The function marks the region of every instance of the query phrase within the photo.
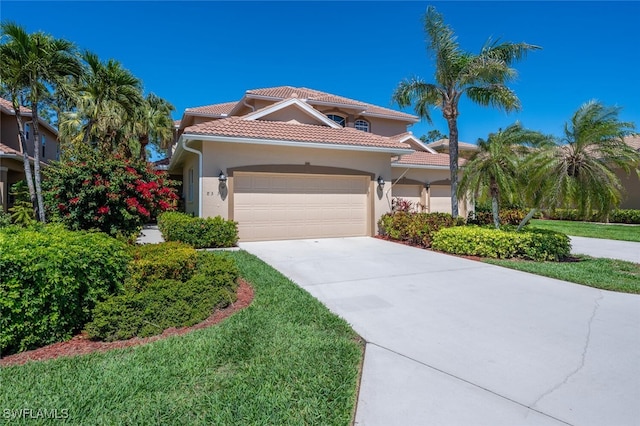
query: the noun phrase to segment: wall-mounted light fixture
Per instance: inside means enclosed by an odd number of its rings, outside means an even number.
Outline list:
[[[385,183],[384,177],[380,176],[377,178],[377,182],[379,187],[383,187]]]
[[[218,177],[219,181],[221,184],[225,184],[227,180],[227,176],[225,175],[223,171],[221,171]]]
[[[430,188],[430,182],[425,182],[425,189],[429,190]]]

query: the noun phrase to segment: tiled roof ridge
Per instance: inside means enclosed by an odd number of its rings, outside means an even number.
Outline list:
[[[15,113],[12,102],[4,98],[0,97],[0,106],[5,107],[3,108],[7,109],[13,113]],[[32,112],[30,108],[21,105],[20,108],[21,112],[30,114]]]

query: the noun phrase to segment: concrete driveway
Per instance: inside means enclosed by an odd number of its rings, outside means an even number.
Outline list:
[[[638,425],[640,418],[640,296],[608,292],[370,238],[346,238],[271,242],[242,243],[240,247],[263,259],[311,293],[337,314],[346,319],[367,342],[363,374],[355,423],[363,425]]]

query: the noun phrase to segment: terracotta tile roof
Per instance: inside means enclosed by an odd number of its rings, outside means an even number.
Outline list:
[[[406,144],[397,142],[389,138],[361,131],[351,128],[342,128],[336,129],[324,126],[274,121],[248,120],[233,117],[216,121],[206,122],[185,128],[185,134],[203,135],[286,141],[306,142],[388,148],[393,149],[412,149]]]
[[[9,154],[22,155],[22,153],[8,146],[1,143],[0,144],[0,154]]]
[[[0,97],[0,107],[1,107],[8,110],[13,114],[14,110],[13,109],[13,105],[11,101],[5,99]],[[26,113],[30,114],[31,110],[27,107],[21,106],[20,110],[21,110],[22,113]]]
[[[624,138],[625,143],[626,143],[633,148],[640,151],[640,134],[635,134],[637,135],[628,136]]]
[[[205,114],[215,116],[221,116],[229,113],[236,106],[237,102],[228,102],[224,103],[216,104],[204,106],[191,108],[187,108],[184,113],[194,113]]]
[[[433,149],[444,147],[448,148],[449,144],[449,139],[445,138],[427,144],[425,145]],[[458,141],[458,146],[460,150],[470,150],[477,151],[477,145],[460,141]]]
[[[372,114],[388,115],[393,117],[417,121],[418,117],[412,115],[386,108],[327,93],[307,88],[298,88],[290,86],[282,86],[278,87],[248,90],[246,93],[250,95],[255,95],[283,99],[291,97],[296,94],[298,98],[307,99],[311,105],[315,101],[320,102],[335,103],[354,106],[364,109],[363,115]]]
[[[410,154],[402,155],[398,161],[398,157],[392,158],[392,164],[405,165],[434,166],[442,166],[449,167],[449,155],[440,153],[434,154],[426,152],[416,151]],[[466,160],[460,158],[458,163],[461,165],[465,164]]]

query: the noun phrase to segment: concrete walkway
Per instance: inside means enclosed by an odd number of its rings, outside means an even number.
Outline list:
[[[136,241],[139,244],[156,244],[164,242],[161,232],[159,230],[157,225],[144,225],[142,230],[139,236]]]
[[[640,243],[636,242],[618,241],[614,240],[591,238],[570,236],[573,254],[585,254],[590,256],[623,260],[638,263],[640,263]]]
[[[609,292],[370,238],[346,238],[271,242],[241,243],[241,248],[257,255],[289,277],[350,323],[367,342],[356,420],[361,425],[638,425],[640,414],[640,296]]]

